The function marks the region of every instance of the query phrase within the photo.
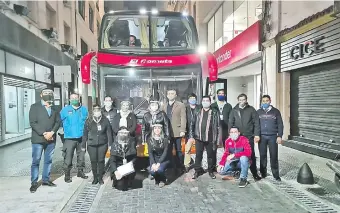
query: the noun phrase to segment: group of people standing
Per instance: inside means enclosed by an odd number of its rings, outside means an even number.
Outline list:
[[[40,159],[44,150],[44,161],[42,185],[56,186],[50,179],[50,174],[56,139],[56,133],[61,125],[64,131],[62,152],[64,159],[65,182],[72,182],[71,173],[72,163],[75,150],[77,154],[77,176],[84,179],[89,178],[84,174],[86,150],[89,153],[93,175],[93,184],[104,184],[103,178],[105,165],[105,154],[110,150],[109,167],[113,187],[122,190],[126,190],[130,187],[135,176],[135,167],[138,146],[147,145],[149,161],[148,171],[159,187],[163,187],[167,180],[166,171],[171,165],[177,175],[188,171],[193,167],[195,171],[192,178],[196,179],[205,172],[202,167],[203,153],[206,149],[207,155],[209,176],[214,180],[216,171],[227,179],[231,176],[240,176],[240,187],[245,187],[247,183],[247,176],[249,167],[254,179],[258,180],[267,176],[267,146],[269,146],[272,172],[275,179],[280,180],[278,169],[278,144],[282,143],[283,124],[280,112],[270,104],[270,99],[268,95],[263,96],[261,108],[257,111],[247,103],[247,97],[244,93],[238,96],[238,103],[234,108],[227,102],[223,88],[217,91],[218,102],[212,104],[210,96],[203,96],[201,104],[197,102],[197,97],[194,93],[188,96],[188,106],[176,100],[177,94],[176,89],[168,89],[167,94],[168,102],[163,104],[155,100],[149,100],[148,112],[144,114],[140,133],[136,115],[131,110],[131,100],[122,100],[120,104],[120,110],[114,107],[113,100],[110,96],[105,97],[103,109],[97,105],[93,106],[92,115],[89,116],[87,108],[81,105],[79,94],[70,94],[70,104],[58,112],[51,107],[53,103],[53,91],[45,88],[41,93],[41,101],[32,105],[29,114],[30,123],[32,128],[32,144],[31,193],[35,192],[38,187],[38,179]],[[259,143],[261,177],[257,173],[254,143]],[[216,153],[221,140],[225,151],[221,161],[217,164]],[[192,161],[190,151],[194,143],[196,150],[195,163],[191,165]],[[186,141],[184,154],[182,150],[182,141],[184,137]],[[174,147],[176,154],[171,153]]]

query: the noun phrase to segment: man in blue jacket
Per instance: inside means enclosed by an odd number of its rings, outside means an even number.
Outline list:
[[[282,144],[283,128],[283,123],[280,111],[271,105],[271,99],[269,95],[263,95],[262,100],[261,109],[257,110],[259,117],[260,121],[261,135],[261,139],[259,144],[260,160],[260,170],[262,178],[265,178],[267,175],[267,147],[269,147],[270,159],[271,169],[273,177],[278,181],[280,181],[279,173],[278,156],[278,144]]]
[[[72,162],[75,149],[77,154],[77,165],[78,171],[77,176],[85,179],[89,178],[84,174],[85,162],[85,150],[82,149],[82,140],[84,127],[86,120],[88,116],[88,112],[87,108],[81,105],[79,99],[79,94],[73,93],[70,97],[70,105],[66,106],[61,110],[60,114],[61,120],[63,124],[64,133],[63,154],[64,160],[65,178],[65,182],[69,183],[72,182],[71,175],[70,177],[70,172],[72,168]]]

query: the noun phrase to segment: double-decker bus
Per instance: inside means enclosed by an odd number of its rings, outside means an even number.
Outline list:
[[[135,113],[140,120],[148,107],[148,99],[151,97],[158,100],[163,104],[166,99],[166,91],[170,88],[177,90],[178,101],[186,102],[188,94],[195,93],[200,101],[203,94],[204,85],[208,78],[211,82],[217,79],[217,63],[213,54],[199,52],[199,47],[198,36],[194,20],[191,16],[177,12],[164,12],[142,10],[138,11],[119,11],[107,13],[102,17],[101,30],[98,45],[98,52],[91,52],[83,56],[81,60],[82,83],[89,84],[91,80],[90,73],[90,62],[93,57],[97,57],[98,72],[100,89],[99,90],[100,102],[107,95],[115,98],[118,106],[121,100],[128,98],[130,99]]]
[[[93,57],[97,57],[98,72],[100,89],[99,93],[101,102],[106,94],[116,98],[118,104],[121,99],[130,97],[135,111],[138,115],[143,114],[147,107],[147,99],[151,96],[164,102],[167,89],[174,88],[178,91],[178,97],[180,101],[186,101],[187,97],[190,93],[196,93],[200,102],[203,92],[204,84],[208,76],[212,81],[216,79],[217,71],[217,67],[216,60],[211,53],[199,54],[199,45],[197,32],[194,20],[191,16],[177,12],[163,12],[142,10],[140,11],[121,11],[106,13],[103,17],[101,27],[101,32],[99,38],[98,52],[91,52],[85,55],[82,59],[81,64],[82,79],[84,83],[90,83],[90,61]]]

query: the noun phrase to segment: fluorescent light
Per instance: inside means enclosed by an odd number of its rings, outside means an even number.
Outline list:
[[[183,11],[182,14],[184,16],[188,16],[189,15],[187,11]]]
[[[144,8],[143,8],[141,9],[140,10],[140,14],[145,15],[147,12],[148,11]]]
[[[152,9],[151,13],[153,14],[151,15],[157,15],[158,14],[158,10],[156,9]]]
[[[204,46],[199,46],[197,52],[200,54],[205,54],[207,52],[207,48]]]

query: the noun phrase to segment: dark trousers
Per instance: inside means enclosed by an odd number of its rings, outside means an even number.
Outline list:
[[[77,158],[77,165],[78,171],[83,171],[83,170],[85,167],[85,151],[83,151],[81,150],[82,146],[82,143],[81,138],[77,139],[68,139],[66,138],[64,143],[63,144],[63,149],[62,149],[64,160],[64,169],[67,170],[71,170],[72,168],[72,162],[74,154],[75,149],[76,150]]]
[[[253,175],[257,175],[256,159],[254,147],[255,146],[254,143],[254,136],[244,136],[247,137],[251,146],[252,151],[251,160],[250,170]]]
[[[176,157],[174,159],[174,165],[177,167],[175,168],[180,168],[184,167],[184,156],[181,149],[181,142],[182,138],[180,137],[176,138],[173,138],[173,146],[175,147],[176,153]],[[172,149],[169,150],[171,150],[171,154],[172,153]],[[170,155],[172,156],[172,154]]]
[[[102,178],[104,173],[105,163],[105,156],[108,148],[108,144],[102,144],[100,145],[93,145],[95,146],[88,145],[87,148],[88,153],[90,158],[92,170],[93,175],[94,179],[97,178]]]
[[[196,145],[195,143],[196,149],[196,156],[194,166],[195,171],[198,172],[202,171],[202,161],[204,149],[205,148],[207,152],[208,170],[208,172],[213,172],[215,167],[215,166],[213,163],[214,156],[213,143],[211,142],[205,142],[196,140]],[[216,156],[215,157],[216,159]]]
[[[279,172],[278,153],[278,145],[276,141],[278,136],[274,135],[261,135],[261,142],[259,143],[260,161],[260,171],[263,175],[267,173],[267,147],[269,147],[270,160],[271,170],[274,178],[278,178],[279,176]]]
[[[150,166],[148,168],[149,173],[154,177],[156,182],[165,182],[166,180],[166,176],[165,172],[169,164],[169,161],[164,161],[166,162],[160,163],[160,166],[158,170],[156,171],[151,171],[151,165],[152,167],[151,163]]]
[[[221,126],[222,140],[222,144],[225,149],[225,142],[226,140],[229,136],[228,129],[228,125],[225,124],[224,121],[221,121]]]
[[[116,179],[114,172],[118,170],[117,169],[118,167],[123,165],[123,160],[124,158],[119,156],[111,155],[110,158],[110,170],[111,176],[116,182],[116,183],[115,187],[120,190],[126,190],[128,186],[129,182],[130,182],[134,179],[136,174],[134,173],[131,174],[126,176],[119,180]],[[136,155],[128,155],[130,156],[126,156],[126,158],[127,162],[134,161],[135,161],[136,157]]]

